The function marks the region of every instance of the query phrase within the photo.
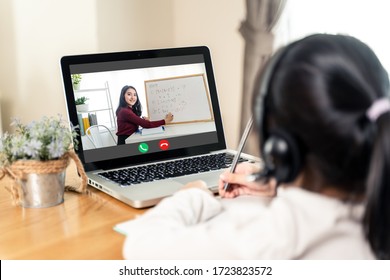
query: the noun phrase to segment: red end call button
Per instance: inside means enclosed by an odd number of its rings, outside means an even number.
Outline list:
[[[163,150],[168,150],[169,148],[169,143],[168,141],[164,139],[165,140],[160,140],[159,145],[160,149]]]

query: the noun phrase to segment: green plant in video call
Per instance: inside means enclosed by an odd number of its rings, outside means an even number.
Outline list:
[[[72,74],[71,77],[73,86],[74,85],[79,85],[82,79],[82,78],[81,74]]]
[[[85,102],[89,99],[87,97],[83,96],[81,97],[80,97],[75,100],[75,104],[78,105],[82,105],[87,103]]]

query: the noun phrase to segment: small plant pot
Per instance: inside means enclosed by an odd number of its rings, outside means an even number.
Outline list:
[[[76,105],[77,112],[87,112],[89,108],[88,104],[83,104],[79,105]]]
[[[22,207],[29,208],[44,208],[54,206],[60,204],[64,202],[65,178],[65,171],[60,173],[42,174],[27,174],[25,180],[22,180],[21,185],[21,198],[20,202]]]
[[[65,174],[69,161],[69,154],[65,154],[64,156],[56,160],[41,161],[35,160],[19,160],[14,162],[9,169],[16,183],[12,189],[14,200],[20,206],[27,208],[42,208],[54,206],[64,202],[65,180]]]
[[[73,86],[73,90],[76,91],[80,89],[80,83],[76,84],[72,84]]]

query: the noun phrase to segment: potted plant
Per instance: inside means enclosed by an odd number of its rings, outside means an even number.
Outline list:
[[[27,125],[22,124],[19,120],[15,119],[11,125],[15,127],[15,131],[13,134],[5,133],[0,139],[0,179],[7,175],[12,178],[14,183],[11,189],[15,202],[23,207],[32,208],[37,208],[53,206],[63,202],[65,186],[65,171],[71,157],[76,163],[79,173],[82,177],[83,182],[81,188],[72,190],[84,192],[86,187],[86,176],[79,159],[73,150],[73,145],[78,145],[75,141],[76,132],[67,125],[66,126],[60,118],[52,118],[44,117],[40,121],[32,122]]]
[[[80,97],[75,100],[76,108],[78,112],[87,112],[88,110],[88,104],[86,103],[88,99],[87,97],[83,96],[81,97]]]
[[[73,88],[75,90],[79,90],[80,88],[80,83],[82,79],[82,75],[80,74],[72,74],[71,77]]]

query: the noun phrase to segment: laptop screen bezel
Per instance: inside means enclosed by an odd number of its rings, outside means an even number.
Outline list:
[[[78,132],[77,140],[79,144],[75,151],[83,163],[84,167],[87,171],[112,169],[127,166],[143,164],[150,162],[173,159],[174,158],[200,155],[214,151],[226,149],[226,145],[216,85],[211,58],[210,50],[205,46],[190,47],[147,50],[132,51],[104,53],[73,55],[63,56],[60,61],[61,68],[69,122],[75,127]],[[164,152],[121,157],[114,159],[91,162],[85,163],[80,132],[77,126],[78,120],[71,78],[71,66],[81,64],[109,62],[155,58],[160,58],[184,56],[190,55],[203,55],[210,95],[213,112],[218,142],[204,145],[170,150]]]

